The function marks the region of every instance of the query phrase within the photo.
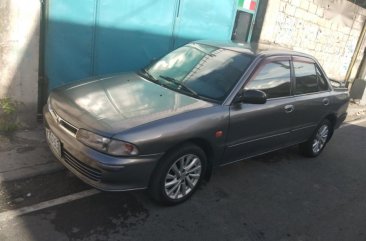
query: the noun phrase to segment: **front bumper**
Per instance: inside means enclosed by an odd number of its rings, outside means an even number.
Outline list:
[[[140,189],[144,189],[148,187],[149,181],[157,162],[163,155],[163,153],[142,156],[130,157],[117,157],[104,154],[86,146],[80,142],[63,128],[59,124],[53,117],[46,106],[43,110],[45,126],[61,141],[61,157],[54,156],[68,169],[83,181],[88,184],[98,189],[106,191],[122,191]]]

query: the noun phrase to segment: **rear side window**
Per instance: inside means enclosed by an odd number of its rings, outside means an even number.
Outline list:
[[[293,62],[294,66],[294,70],[296,79],[295,84],[295,94],[304,94],[316,92],[318,91],[318,83],[316,71],[315,66],[313,63],[300,62],[294,62],[296,61]]]
[[[266,93],[268,98],[275,98],[289,96],[290,94],[290,65],[289,61],[275,61],[266,64],[257,72],[253,79],[252,78],[246,86],[245,85],[245,90],[254,89],[261,90]]]
[[[326,79],[318,67],[316,67],[316,71],[318,80],[319,89],[320,91],[324,91],[329,89],[328,83],[327,83]]]

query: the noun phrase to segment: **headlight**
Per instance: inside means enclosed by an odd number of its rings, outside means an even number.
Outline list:
[[[100,136],[89,131],[81,129],[79,129],[76,137],[78,140],[86,145],[103,152],[107,152],[108,148],[108,144],[110,141],[110,139],[105,137]]]
[[[123,141],[117,140],[112,139],[98,135],[89,131],[83,129],[79,129],[76,136],[77,140],[78,140],[88,146],[102,152],[117,156],[127,156],[136,155],[138,154],[138,150],[136,146],[132,144]]]

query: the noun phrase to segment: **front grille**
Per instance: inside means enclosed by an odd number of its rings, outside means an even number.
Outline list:
[[[62,154],[65,161],[67,163],[77,171],[88,178],[94,181],[100,181],[101,179],[101,171],[86,164],[82,162],[75,158],[75,157],[65,150],[63,150]]]
[[[63,120],[60,117],[59,120],[59,124],[68,131],[75,135],[76,135],[77,131],[77,128],[73,126],[67,122]]]
[[[66,131],[69,134],[75,137],[78,130],[78,128],[77,128],[66,121],[62,118],[52,109],[51,105],[48,105],[49,111],[54,119],[62,129]]]

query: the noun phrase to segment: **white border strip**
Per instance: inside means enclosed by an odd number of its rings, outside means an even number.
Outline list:
[[[77,200],[94,195],[100,193],[100,191],[96,189],[91,189],[77,193],[72,194],[58,198],[47,201],[42,202],[31,206],[20,208],[15,210],[11,210],[0,213],[0,223],[3,222],[7,221],[16,217],[22,215],[34,212],[40,210],[59,205]]]

